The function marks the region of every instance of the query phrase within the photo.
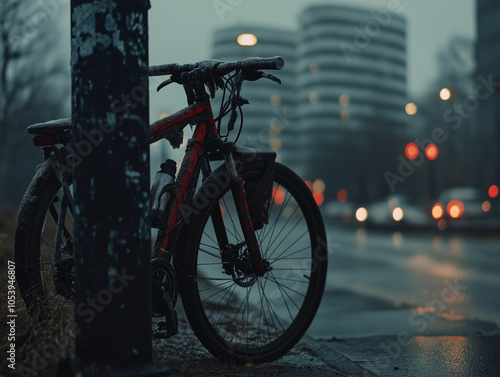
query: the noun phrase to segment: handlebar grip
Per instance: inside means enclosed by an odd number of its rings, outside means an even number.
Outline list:
[[[220,75],[224,75],[239,68],[249,70],[255,69],[256,70],[281,70],[284,65],[284,59],[279,56],[274,56],[276,57],[262,58],[254,57],[245,59],[240,61],[230,62],[220,62],[213,60],[202,61],[194,64],[167,64],[149,67],[149,76],[159,76],[191,71],[195,69],[195,68],[208,67],[212,64],[217,63],[216,70]]]
[[[196,64],[181,64],[174,63],[170,64],[167,64],[155,66],[150,66],[148,72],[149,76],[157,76],[170,75],[174,73],[186,71],[190,71],[196,68]]]
[[[278,55],[274,57],[264,58],[248,58],[241,61],[241,69],[248,69],[281,70],[284,65],[284,59]]]
[[[234,62],[220,63],[217,67],[217,73],[221,76],[238,69],[249,70],[260,70],[262,69],[267,70],[279,70],[283,68],[284,64],[284,58],[277,56],[276,57],[264,58],[255,57],[247,58],[243,60]]]

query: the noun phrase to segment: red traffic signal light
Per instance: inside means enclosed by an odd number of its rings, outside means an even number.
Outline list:
[[[411,142],[412,143],[408,143],[405,149],[405,154],[408,159],[413,160],[417,158],[419,153],[419,149],[417,145],[415,143]]]
[[[425,154],[428,159],[430,160],[434,160],[438,157],[439,153],[439,150],[435,144],[430,144],[426,147],[425,152]]]

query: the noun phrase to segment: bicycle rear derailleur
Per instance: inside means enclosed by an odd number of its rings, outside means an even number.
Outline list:
[[[154,334],[155,337],[168,338],[178,333],[178,325],[177,314],[175,309],[175,305],[178,297],[178,288],[174,270],[170,264],[163,258],[154,258],[151,263],[152,271],[151,275],[152,285],[152,303],[153,315],[157,316],[165,315],[165,322],[158,322],[158,330]]]

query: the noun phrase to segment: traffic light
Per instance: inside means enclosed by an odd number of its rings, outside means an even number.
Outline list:
[[[405,149],[405,154],[408,159],[413,160],[417,158],[419,153],[419,149],[417,145],[415,143],[411,142],[409,143],[408,143]]]
[[[425,153],[426,157],[430,160],[434,160],[438,157],[439,151],[436,145],[434,144],[430,144],[426,146]]]

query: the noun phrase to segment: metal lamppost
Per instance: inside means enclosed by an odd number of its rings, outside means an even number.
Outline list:
[[[150,268],[149,179],[149,105],[147,72],[148,66],[148,1],[92,0],[72,0],[71,5],[72,108],[74,151],[82,158],[73,171],[76,293],[75,307],[76,339],[76,375],[91,376],[165,376],[167,372],[152,365],[152,340]]]

